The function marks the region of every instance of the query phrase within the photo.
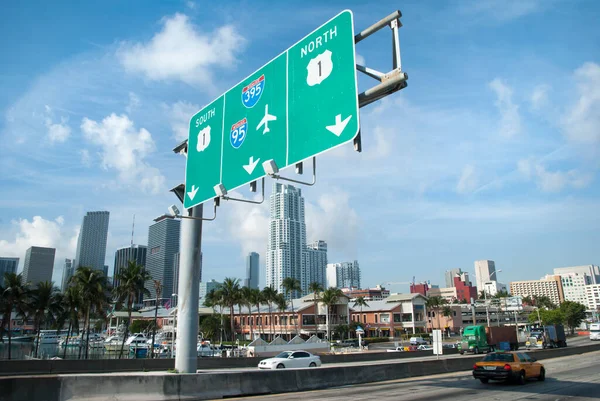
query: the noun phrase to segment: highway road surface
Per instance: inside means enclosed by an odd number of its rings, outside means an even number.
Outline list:
[[[540,361],[546,366],[547,378],[545,382],[530,381],[524,385],[491,382],[485,385],[472,378],[471,371],[413,378],[313,391],[238,398],[256,401],[300,400],[335,400],[352,401],[380,399],[422,401],[453,400],[469,401],[474,400],[508,400],[563,401],[600,400],[600,351],[585,354]]]

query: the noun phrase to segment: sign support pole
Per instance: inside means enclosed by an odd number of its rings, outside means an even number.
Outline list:
[[[175,369],[180,373],[196,373],[197,367],[197,347],[200,268],[203,205],[201,204],[185,211],[190,218],[184,218],[181,222],[180,262],[179,277],[177,315],[178,319],[175,364]]]

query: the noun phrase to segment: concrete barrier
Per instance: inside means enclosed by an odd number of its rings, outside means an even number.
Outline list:
[[[187,374],[156,373],[115,375],[99,374],[0,377],[0,401],[42,400],[47,401],[64,401],[97,400],[126,401],[143,399],[147,401],[199,400],[248,395],[255,395],[312,390],[444,373],[470,370],[475,360],[481,359],[482,355],[467,355],[457,358],[398,363],[390,362],[384,364],[364,366],[359,365],[336,367],[324,367],[317,369],[283,370]],[[579,354],[596,351],[600,351],[600,343],[586,346],[539,351],[532,353],[539,360]]]

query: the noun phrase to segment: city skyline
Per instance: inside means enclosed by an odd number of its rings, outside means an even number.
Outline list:
[[[598,182],[598,82],[600,45],[594,40],[598,4],[564,8],[560,3],[533,1],[526,7],[494,1],[480,8],[474,2],[434,4],[411,1],[402,4],[403,24],[400,34],[404,68],[411,78],[407,89],[360,110],[362,154],[345,145],[318,158],[317,184],[304,188],[307,238],[327,241],[329,260],[359,260],[364,267],[363,286],[373,286],[383,280],[409,282],[418,267],[420,280],[456,267],[471,271],[473,260],[490,259],[503,269],[501,282],[539,278],[557,266],[598,264],[600,189]],[[111,222],[105,261],[111,274],[115,250],[131,242],[131,215],[143,226],[135,232],[134,243],[147,244],[147,226],[177,200],[168,190],[182,181],[186,160],[170,150],[186,137],[191,114],[340,11],[336,5],[310,2],[304,8],[268,7],[260,0],[255,6],[243,2],[203,4],[202,11],[181,1],[139,9],[126,2],[104,7],[90,3],[53,5],[42,22],[30,19],[11,8],[5,10],[6,24],[0,25],[0,37],[10,63],[0,65],[0,82],[4,83],[0,101],[0,186],[4,195],[0,210],[0,256],[19,257],[21,270],[28,246],[56,247],[53,281],[60,284],[65,258],[73,259],[82,218],[87,210],[110,210]],[[203,252],[207,278],[242,277],[245,256],[251,251],[265,252],[269,206],[222,202],[216,221],[203,225]],[[390,40],[383,37],[357,46],[357,61],[383,68],[389,65]],[[398,5],[351,3],[357,32],[388,14]],[[262,17],[274,22],[258,30],[243,30],[257,6],[264,8]],[[190,48],[204,51],[167,53],[186,34]],[[245,188],[230,192],[232,197],[259,199]],[[78,15],[97,15],[94,24],[82,24]],[[447,20],[469,21],[459,27],[448,27]],[[372,82],[360,74],[359,91]],[[234,25],[228,16],[230,9],[239,17]],[[310,163],[306,163],[303,178],[309,180]],[[294,14],[293,25],[280,16]],[[273,180],[266,178],[267,198]],[[294,178],[293,168],[280,173]],[[24,46],[21,37],[35,38]],[[207,57],[217,51],[223,58]],[[447,76],[469,77],[455,81]],[[60,28],[50,22],[60,18]]]

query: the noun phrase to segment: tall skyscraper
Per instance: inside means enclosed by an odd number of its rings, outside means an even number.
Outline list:
[[[154,224],[149,226],[148,243],[148,251],[146,259],[146,270],[149,272],[153,279],[160,280],[162,284],[162,294],[159,294],[159,303],[164,304],[171,299],[172,294],[176,292],[173,283],[175,254],[179,253],[180,235],[180,221],[175,219],[169,215],[164,215],[154,219]],[[144,301],[153,304],[156,299],[156,292],[152,282],[147,282],[146,287],[150,293],[150,297],[145,297]]]
[[[462,270],[460,268],[456,268],[445,272],[445,276],[446,288],[454,287],[454,278],[458,275],[462,274]]]
[[[127,266],[129,261],[134,261],[138,264],[146,268],[147,252],[147,247],[143,245],[134,245],[136,244],[117,249],[115,255],[112,282],[113,287],[116,288],[119,284],[118,275],[121,270],[122,269]],[[141,304],[143,300],[143,295],[141,292],[135,301],[136,304]]]
[[[361,274],[359,264],[357,260],[351,262],[347,262],[328,264],[326,269],[327,287],[348,288],[356,288],[361,289]]]
[[[271,286],[279,292],[284,293],[282,283],[285,278],[292,277],[299,280],[303,292],[290,294],[294,298],[307,293],[308,279],[306,272],[306,233],[304,200],[300,189],[293,186],[274,183],[273,192],[270,198],[270,215],[269,238],[266,259],[266,285]]]
[[[0,285],[2,285],[4,281],[4,273],[16,273],[18,269],[19,258],[7,257],[0,257]]]
[[[599,266],[595,265],[584,265],[580,266],[576,266],[557,268],[554,269],[554,275],[563,275],[567,274],[574,273],[582,275],[585,274],[591,280],[591,284],[600,284],[600,270]]]
[[[246,258],[246,277],[244,280],[244,286],[250,288],[259,288],[259,254],[255,252],[250,252]]]
[[[104,271],[106,252],[106,247],[108,234],[109,218],[110,213],[107,211],[96,211],[92,212],[87,212],[83,219],[78,239],[75,262],[76,267],[84,266],[93,268],[97,270]]]
[[[494,261],[488,260],[480,260],[474,262],[475,268],[476,281],[477,291],[480,292],[484,290],[485,283],[491,281],[492,279],[496,281],[498,280],[497,274],[493,274],[497,271],[496,270]]]
[[[317,240],[307,245],[306,267],[308,279],[307,278],[308,284],[315,282],[320,284],[325,288],[327,283],[326,277],[327,257],[327,243],[322,240]]]
[[[56,248],[39,247],[33,246],[26,251],[23,273],[23,283],[30,283],[33,288],[37,283],[45,281],[52,281],[52,277]]]
[[[70,278],[74,275],[75,268],[73,259],[65,259],[65,263],[64,263],[62,280],[61,287],[62,291],[65,292],[68,286]]]

